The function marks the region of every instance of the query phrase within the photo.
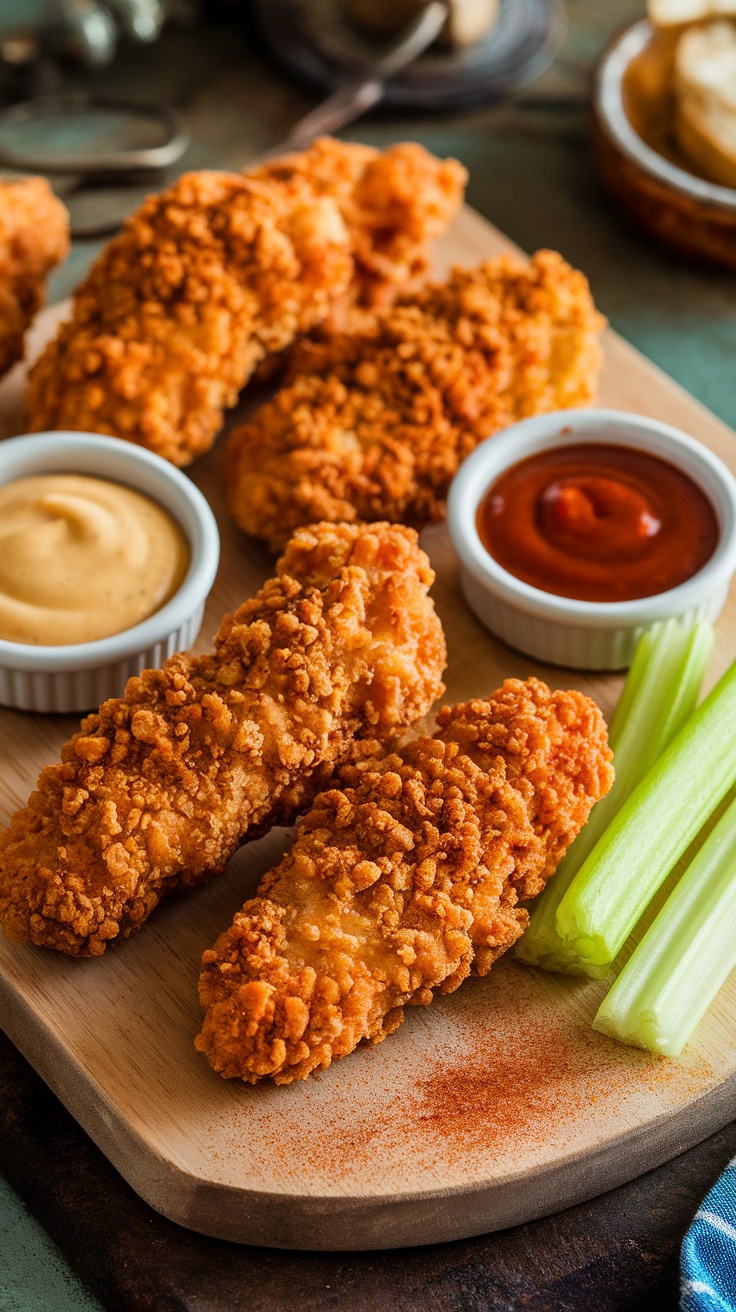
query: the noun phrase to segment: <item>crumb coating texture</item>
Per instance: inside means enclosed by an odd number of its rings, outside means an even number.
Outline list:
[[[109,243],[75,294],[72,314],[30,372],[27,400],[31,429],[64,428],[102,432],[132,440],[183,466],[208,449],[221,425],[224,409],[234,404],[242,387],[266,353],[281,350],[327,315],[333,296],[346,289],[353,270],[344,225],[333,202],[308,196],[289,197],[277,187],[225,172],[187,173],[161,194],[150,196]]]
[[[482,976],[519,937],[529,920],[522,903],[538,894],[613,778],[605,722],[595,703],[579,692],[552,692],[540,680],[508,680],[492,697],[441,710],[435,737],[419,737],[398,752],[375,751],[341,769],[337,786],[321,793],[299,826],[295,844],[204,957],[199,996],[206,1016],[197,1044],[220,1074],[252,1082],[271,1076],[278,1084],[300,1079],[353,1051],[360,1041],[379,1042],[402,1022],[405,1006],[431,1003],[434,991],[451,993],[471,972]]]
[[[329,321],[336,327],[352,307],[385,309],[399,292],[406,295],[419,287],[427,276],[432,242],[443,233],[460,208],[468,174],[454,158],[439,160],[417,143],[397,143],[383,152],[368,146],[321,137],[306,151],[286,156],[249,172],[251,176],[268,178],[288,187],[310,187],[317,196],[330,196],[337,204],[348,231],[355,269],[347,294],[336,302]]]
[[[0,376],[24,355],[24,335],[34,316],[45,300],[45,285],[48,274],[67,257],[69,246],[69,223],[66,208],[55,196],[45,178],[34,177],[14,180],[0,179]]]
[[[447,283],[430,287],[352,332],[330,334],[297,345],[290,357],[290,374],[285,386],[230,436],[228,443],[228,495],[231,512],[240,527],[278,549],[295,526],[319,520],[354,522],[387,518],[419,528],[443,518],[448,487],[462,460],[484,439],[517,420],[546,411],[589,404],[593,400],[601,356],[598,337],[604,321],[595,309],[585,277],[552,251],[541,251],[530,262],[508,254],[469,270],[455,270]]]
[[[439,161],[418,146],[396,146],[385,152],[324,139],[305,152],[239,174],[203,171],[184,175],[162,193],[149,197],[102,253],[75,295],[72,314],[31,372],[27,400],[31,429],[64,428],[110,433],[145,446],[182,467],[209,449],[229,409],[254,371],[328,318],[340,323],[348,306],[384,304],[402,287],[412,285],[426,270],[430,242],[446,225],[460,204],[465,173],[454,161]]]
[[[423,717],[441,691],[445,656],[444,634],[427,593],[434,576],[413,532],[384,524],[370,529],[325,525],[297,534],[277,566],[277,576],[223,622],[210,655],[181,654],[129,681],[124,698],[107,700],[62,750],[61,763],[43,769],[35,793],[0,835],[0,922],[9,937],[79,955],[100,955],[110,940],[138,929],[164,894],[198,883],[219,872],[242,840],[279,823],[291,823],[352,749],[356,736],[392,738]]]

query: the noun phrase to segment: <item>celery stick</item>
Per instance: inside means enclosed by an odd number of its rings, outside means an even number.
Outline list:
[[[655,626],[639,639],[632,664],[611,722],[609,737],[614,753],[615,780],[609,793],[593,809],[590,819],[569,850],[551,881],[535,904],[528,929],[514,949],[514,956],[523,963],[571,974],[595,973],[589,964],[583,965],[575,949],[566,945],[556,930],[556,911],[581,866],[633,790],[675,736],[694,709],[713,644],[713,629],[703,622],[689,629],[673,619]],[[607,964],[598,973],[606,974]]]
[[[592,1027],[624,1042],[670,1056],[678,1056],[729,973],[736,967],[736,800],[723,815],[676,886],[600,1006]]]
[[[637,644],[632,661],[621,693],[612,716],[609,727],[609,740],[611,747],[615,750],[622,731],[628,721],[632,710],[636,704],[647,670],[651,670],[652,661],[667,660],[670,643],[690,631],[679,625],[676,620],[669,620],[654,626],[642,634]]]
[[[599,975],[613,960],[667,875],[736,779],[736,661],[635,789],[582,866],[557,909],[556,928],[562,939],[579,955],[584,973]]]
[[[611,747],[626,775],[633,768],[642,777],[678,732],[694,709],[697,702],[706,668],[713,650],[714,632],[710,624],[701,622],[686,627],[674,618],[653,626],[640,640],[630,672],[612,718],[609,733]],[[641,664],[636,660],[641,646],[643,651]]]

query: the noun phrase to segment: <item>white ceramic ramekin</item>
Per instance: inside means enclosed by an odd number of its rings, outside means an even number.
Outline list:
[[[450,488],[448,503],[448,528],[461,562],[461,583],[468,604],[491,631],[514,648],[549,663],[583,669],[620,669],[629,666],[640,634],[660,619],[680,617],[687,622],[699,619],[714,621],[723,607],[736,566],[736,479],[718,457],[697,441],[669,425],[639,416],[611,410],[575,410],[550,413],[526,420],[485,441],[466,459]],[[719,543],[712,557],[698,573],[675,589],[627,602],[595,603],[553,595],[526,584],[502,568],[484,548],[475,525],[478,506],[489,487],[506,469],[541,451],[585,442],[636,448],[663,459],[682,470],[701,488],[713,505],[720,529]]]
[[[212,586],[219,561],[219,533],[209,504],[191,481],[163,459],[142,448],[116,438],[77,432],[52,432],[17,437],[0,443],[0,485],[41,473],[81,473],[118,482],[145,493],[168,511],[181,526],[190,547],[190,565],[181,587],[163,607],[141,623],[111,637],[82,644],[43,647],[0,640],[0,704],[28,711],[70,713],[94,708],[107,698],[121,695],[128,678],[146,668],[156,668],[171,655],[192,645],[201,626],[205,600]]]

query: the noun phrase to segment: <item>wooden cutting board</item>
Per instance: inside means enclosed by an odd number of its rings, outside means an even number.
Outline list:
[[[289,834],[279,830],[241,849],[222,878],[161,906],[139,935],[115,946],[100,959],[77,961],[0,941],[0,1025],[138,1193],[165,1216],[209,1235],[251,1244],[304,1249],[367,1249],[417,1245],[465,1237],[533,1219],[612,1188],[697,1143],[732,1118],[736,1099],[736,976],[731,977],[680,1060],[661,1059],[614,1043],[589,1028],[606,984],[528,970],[505,958],[489,974],[427,1008],[409,1009],[403,1027],[383,1045],[357,1052],[309,1081],[284,1088],[247,1086],[219,1079],[192,1046],[200,1021],[197,987],[200,957],[288,844]],[[507,676],[539,674],[554,685],[581,687],[611,711],[622,678],[546,668],[496,642],[472,617],[460,597],[456,560],[443,525],[422,535],[438,577],[433,592],[449,641],[446,702],[490,693]],[[735,435],[622,340],[608,333],[600,403],[673,422],[709,445],[736,471]],[[206,647],[224,612],[254,592],[271,571],[270,557],[236,532],[224,510],[221,444],[191,472],[215,509],[222,533],[222,562],[198,646]],[[56,758],[75,721],[0,710],[0,823],[25,800],[42,765]],[[468,209],[438,248],[438,271],[453,263],[470,264],[509,247],[507,240]],[[709,683],[728,665],[736,646],[736,595],[733,591],[719,625]],[[6,434],[18,430],[23,371],[17,368],[0,387],[0,416]],[[60,314],[52,309],[37,324],[36,346],[51,333]]]

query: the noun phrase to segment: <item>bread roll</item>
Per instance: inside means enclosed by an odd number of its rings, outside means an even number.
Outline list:
[[[675,130],[680,147],[700,173],[712,181],[736,189],[736,24],[724,20],[689,29],[679,39],[676,51],[674,88],[676,97]]]

